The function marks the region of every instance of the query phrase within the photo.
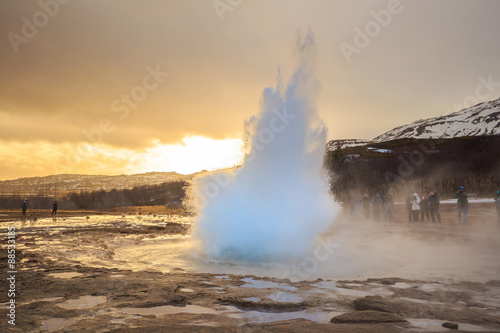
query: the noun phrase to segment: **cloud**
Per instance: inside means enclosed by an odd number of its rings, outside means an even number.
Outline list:
[[[75,144],[87,140],[83,132],[97,128],[103,119],[111,119],[115,128],[101,142],[117,149],[133,150],[146,149],[153,139],[170,144],[180,141],[187,134],[221,139],[241,137],[244,120],[257,112],[262,89],[273,84],[279,66],[286,80],[292,68],[292,39],[297,28],[312,28],[318,40],[318,72],[322,87],[317,103],[320,116],[329,128],[329,138],[371,138],[396,126],[422,118],[441,115],[475,91],[478,77],[492,75],[495,81],[500,81],[500,68],[496,65],[500,48],[497,36],[500,26],[496,13],[500,12],[500,2],[488,0],[479,2],[447,0],[436,2],[401,1],[404,10],[348,65],[339,47],[340,42],[353,42],[355,26],[363,27],[372,17],[371,12],[387,8],[387,0],[365,2],[316,0],[312,1],[245,1],[220,20],[210,1],[162,1],[134,2],[89,0],[68,2],[25,44],[20,44],[17,54],[6,36],[10,33],[22,34],[23,16],[30,20],[42,9],[38,1],[5,1],[0,3],[0,71],[0,114],[12,114],[9,121],[0,123],[0,141],[34,143],[42,141],[57,145],[64,142]],[[131,111],[126,119],[118,119],[112,108],[113,102],[142,83],[148,67],[158,65],[171,74]]]
[[[118,148],[104,144],[91,144],[87,142],[81,142],[77,144],[68,142],[55,144],[45,141],[27,142],[9,141],[11,142],[0,141],[0,146],[4,147],[0,152],[0,167],[2,180],[21,177],[40,176],[54,174],[105,174],[110,175],[140,173],[156,171],[175,171],[185,174],[195,173],[204,170],[213,170],[231,167],[241,163],[243,157],[241,140],[228,138],[221,140],[214,140],[209,138],[197,136],[186,136],[182,141],[174,144],[165,144],[157,140],[149,143],[149,148],[134,150],[130,149]]]

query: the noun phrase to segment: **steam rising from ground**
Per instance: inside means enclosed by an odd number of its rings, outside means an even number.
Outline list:
[[[338,208],[329,194],[327,181],[323,174],[322,164],[326,140],[326,129],[318,117],[314,102],[319,85],[314,75],[315,48],[313,35],[309,32],[304,39],[298,37],[295,49],[299,58],[298,67],[283,92],[280,76],[276,88],[266,88],[263,92],[260,115],[251,119],[247,124],[249,152],[243,166],[231,174],[218,174],[199,179],[196,184],[196,197],[202,203],[193,238],[200,240],[207,257],[259,262],[284,261],[305,256],[311,249],[317,236],[329,226],[338,212]]]

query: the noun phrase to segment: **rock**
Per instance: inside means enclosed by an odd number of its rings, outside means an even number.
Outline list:
[[[453,288],[454,287],[458,289],[462,289],[467,291],[471,291],[484,292],[488,290],[488,288],[484,285],[480,283],[467,281],[468,282],[462,282],[453,284]]]
[[[355,310],[359,311],[363,311],[370,310],[391,313],[399,313],[398,308],[395,304],[393,304],[388,300],[380,296],[368,296],[354,300],[354,306]]]
[[[489,287],[500,287],[500,280],[490,280],[492,281],[488,281],[485,285]]]
[[[399,282],[406,282],[406,280],[400,278],[392,277],[390,278],[371,278],[366,280],[367,283],[378,283],[384,285],[394,285]]]
[[[356,311],[343,314],[332,318],[330,322],[335,323],[365,324],[388,323],[406,323],[407,321],[402,317],[396,314],[378,311],[367,310],[369,311]]]
[[[177,272],[185,272],[185,269],[179,268],[180,267],[176,267],[172,269],[172,271]]]
[[[459,325],[457,323],[449,322],[444,322],[442,325],[443,327],[454,330],[458,330]]]
[[[438,294],[438,292],[430,293],[431,292],[426,292],[422,290],[414,288],[410,288],[406,289],[401,289],[395,290],[393,297],[394,296],[395,296],[399,298],[402,297],[421,300],[430,301],[435,300],[436,296],[434,295]]]

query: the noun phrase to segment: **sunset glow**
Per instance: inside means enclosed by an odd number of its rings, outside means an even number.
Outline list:
[[[158,144],[151,148],[147,148],[143,156],[144,160],[143,170],[136,171],[169,171],[173,170],[179,173],[188,174],[205,170],[213,170],[233,167],[241,163],[243,157],[242,148],[243,142],[239,139],[232,139],[216,140],[199,136],[188,136],[183,139],[181,143],[168,145],[162,144]]]
[[[214,170],[232,167],[240,163],[243,159],[242,146],[242,140],[231,138],[220,140],[199,136],[186,136],[179,143],[167,144],[154,141],[147,149],[137,150],[113,147],[105,144],[96,144],[82,143],[76,144],[68,143],[54,144],[46,142],[23,143],[19,142],[10,143],[1,153],[0,166],[4,171],[0,180],[12,178],[19,174],[29,177],[42,175],[59,174],[103,174],[108,175],[129,174],[159,171],[173,171],[184,174],[194,173],[204,170]]]

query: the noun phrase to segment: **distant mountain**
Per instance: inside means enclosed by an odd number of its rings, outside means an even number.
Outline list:
[[[444,116],[421,120],[416,121],[410,124],[397,127],[373,139],[373,141],[380,142],[406,138],[429,139],[462,137],[465,136],[487,136],[500,135],[500,98],[493,101],[481,103],[454,113]]]
[[[327,143],[327,151],[334,151],[338,146],[342,149],[349,147],[353,147],[366,145],[370,143],[370,141],[361,139],[342,139],[340,140],[332,140]]]
[[[109,176],[103,175],[90,175],[68,174],[52,175],[44,177],[37,177],[23,178],[12,180],[0,181],[0,193],[10,194],[31,192],[47,194],[53,194],[56,192],[81,191],[101,190],[122,189],[131,188],[135,186],[160,184],[166,182],[190,180],[194,175],[182,175],[175,172],[150,172],[141,174]]]

